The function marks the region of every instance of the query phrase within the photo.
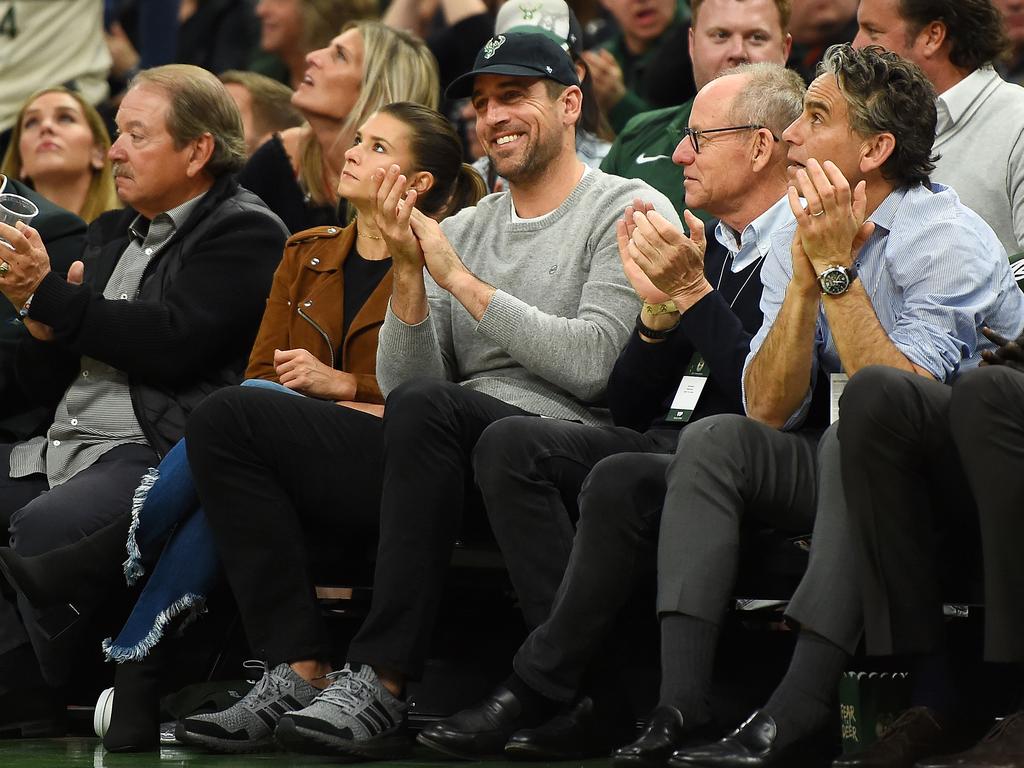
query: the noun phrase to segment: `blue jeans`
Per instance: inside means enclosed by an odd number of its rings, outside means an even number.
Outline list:
[[[157,468],[149,471],[136,491],[132,509],[133,519],[124,572],[130,585],[151,569],[149,578],[125,624],[116,638],[104,641],[103,648],[109,660],[121,661],[141,660],[161,638],[168,624],[181,616],[180,629],[204,612],[206,597],[216,581],[220,567],[220,559],[194,484],[186,453],[185,441],[181,439],[167,454]],[[267,380],[247,380],[241,386],[265,388],[301,396],[296,392]]]

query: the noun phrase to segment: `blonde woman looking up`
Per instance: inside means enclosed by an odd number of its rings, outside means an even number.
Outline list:
[[[378,0],[259,0],[255,6],[255,14],[259,21],[260,53],[255,56],[248,69],[273,77],[295,88],[300,83],[306,69],[305,56],[312,51],[328,46],[331,40],[347,22],[379,17]]]
[[[338,184],[346,150],[351,144],[357,127],[382,106],[403,100],[437,108],[439,88],[436,62],[423,41],[407,33],[394,30],[376,21],[351,21],[328,47],[311,52],[306,58],[307,69],[291,101],[307,121],[302,127],[281,131],[257,150],[239,176],[240,183],[260,196],[293,233],[314,226],[343,224],[346,216],[339,208]]]
[[[0,169],[0,174],[28,183],[44,198],[90,222],[103,212],[122,207],[117,197],[110,163],[107,156],[111,141],[102,119],[93,107],[78,94],[63,87],[55,87],[35,93],[23,104],[13,127],[11,139]]]

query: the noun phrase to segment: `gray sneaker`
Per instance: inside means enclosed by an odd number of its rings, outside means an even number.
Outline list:
[[[185,744],[207,748],[211,751],[233,753],[251,752],[275,748],[273,732],[283,714],[309,706],[320,691],[302,678],[283,662],[272,670],[260,662],[254,662],[265,671],[262,677],[247,694],[232,706],[219,712],[195,715],[179,720],[175,730],[176,739]],[[252,662],[246,662],[246,666],[252,666]]]
[[[293,751],[314,754],[325,754],[353,760],[393,759],[407,755],[412,745],[406,731],[407,705],[388,692],[369,665],[347,664],[342,670],[330,674],[331,683],[307,708],[282,716],[274,736],[282,747]]]

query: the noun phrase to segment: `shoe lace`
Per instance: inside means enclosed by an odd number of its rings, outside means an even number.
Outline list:
[[[325,675],[331,681],[330,685],[317,696],[317,700],[334,705],[346,710],[352,711],[363,707],[367,701],[377,697],[377,689],[370,681],[358,676],[349,669],[345,668]]]
[[[984,742],[989,742],[997,740],[1004,734],[1015,730],[1024,725],[1024,712],[1017,712],[999,720],[991,730],[986,734],[982,740]]]
[[[258,660],[248,660],[242,663],[244,668],[254,670],[258,669],[263,671],[261,677],[253,682],[254,686],[244,697],[249,703],[260,703],[278,698],[282,695],[282,686],[285,681],[273,672],[265,662]]]

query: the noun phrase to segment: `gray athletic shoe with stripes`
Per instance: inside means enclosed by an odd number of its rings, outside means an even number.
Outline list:
[[[275,749],[274,731],[282,715],[308,706],[321,691],[292,671],[288,664],[283,663],[270,670],[263,662],[246,662],[247,667],[255,666],[264,670],[263,676],[245,696],[232,706],[219,712],[195,715],[180,720],[175,730],[177,740],[186,744],[203,747],[216,752],[239,753]]]
[[[369,665],[347,664],[342,670],[330,674],[331,684],[305,709],[289,713],[282,717],[275,734],[279,744],[291,751],[347,758],[351,761],[398,758],[407,755],[413,745],[406,731],[407,705],[388,692]]]

